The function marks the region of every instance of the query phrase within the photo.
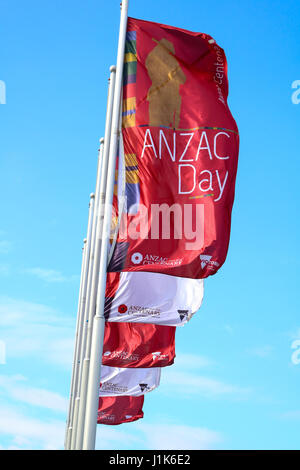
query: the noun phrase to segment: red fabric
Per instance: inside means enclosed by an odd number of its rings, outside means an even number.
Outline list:
[[[143,368],[152,367],[163,367],[173,364],[175,355],[175,327],[138,323],[106,322],[105,328],[103,354],[102,361],[103,365],[126,368],[135,367]]]
[[[123,248],[123,265],[108,270],[115,271],[144,271],[159,272],[181,277],[204,278],[217,272],[226,259],[230,235],[231,214],[234,197],[239,145],[238,129],[227,103],[228,87],[226,58],[223,49],[218,46],[210,36],[160,24],[128,18],[128,31],[136,33],[136,76],[128,74],[135,83],[124,86],[123,115],[133,112],[135,118],[134,125],[123,124],[124,155],[135,155],[138,168],[139,204],[143,204],[148,210],[148,238],[134,239],[127,234],[119,234],[118,242]],[[193,249],[186,247],[191,241],[185,233],[178,239],[174,234],[174,230],[179,224],[171,218],[169,239],[164,239],[160,230],[158,239],[153,239],[150,233],[151,223],[153,229],[153,215],[151,205],[164,203],[169,205],[178,204],[184,213],[185,205],[190,205],[193,216],[193,229],[200,233],[203,226],[203,237]],[[123,214],[127,219],[127,225],[134,223],[138,226],[140,213],[132,215]],[[196,206],[200,211],[204,209],[204,220],[196,226]],[[136,104],[132,104],[134,85]],[[128,182],[134,182],[133,178],[128,177]]]
[[[113,297],[115,294],[117,290],[119,285],[120,273],[114,272],[108,272],[107,274],[106,289],[105,296],[108,297]]]
[[[97,423],[99,424],[116,425],[129,422],[135,421],[139,419],[143,418],[144,414],[142,410],[143,405],[144,401],[144,395],[135,397],[129,396],[107,397],[103,397],[99,398],[99,403]]]

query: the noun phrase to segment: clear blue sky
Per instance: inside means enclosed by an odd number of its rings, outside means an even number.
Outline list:
[[[217,275],[207,280],[203,307],[187,326],[177,332],[177,363],[163,372],[160,388],[146,396],[143,421],[117,427],[99,427],[98,448],[141,449],[148,448],[299,449],[300,399],[300,365],[292,361],[292,341],[300,339],[298,242],[299,238],[299,138],[300,106],[292,103],[292,82],[300,79],[300,4],[298,0],[216,0],[212,3],[195,1],[145,2],[130,0],[129,16],[168,24],[212,35],[225,50],[228,61],[230,107],[239,127],[241,143],[230,247],[226,263]],[[0,79],[6,83],[6,105],[0,105],[0,183],[1,199],[0,244],[0,340],[6,347],[6,362],[0,365],[0,448],[44,449],[62,447],[70,377],[81,259],[81,247],[86,229],[89,195],[95,183],[98,140],[104,132],[108,69],[115,62],[119,22],[119,1],[41,1],[1,0]]]

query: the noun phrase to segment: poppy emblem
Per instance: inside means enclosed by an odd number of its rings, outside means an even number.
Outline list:
[[[127,310],[127,306],[124,304],[123,304],[118,307],[118,311],[120,314],[124,314]]]

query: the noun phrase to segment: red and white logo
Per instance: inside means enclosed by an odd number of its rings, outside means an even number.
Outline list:
[[[126,305],[125,304],[121,304],[120,306],[119,304],[118,311],[121,315],[122,314],[126,313],[126,312],[128,309]]]
[[[201,265],[201,267],[202,269],[206,267],[206,266],[211,269],[216,269],[218,268],[220,264],[218,262],[214,261],[211,260],[212,256],[208,255],[200,255]]]

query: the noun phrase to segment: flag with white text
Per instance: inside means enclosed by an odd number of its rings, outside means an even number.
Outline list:
[[[238,128],[227,104],[228,88],[226,57],[223,50],[211,36],[155,23],[129,18],[126,39],[123,84],[122,131],[124,160],[123,167],[126,207],[120,216],[122,220],[108,271],[113,272],[126,271],[155,272],[196,279],[215,274],[224,262],[227,254],[230,234],[231,214],[234,196],[239,144]]]
[[[105,328],[102,360],[102,364],[113,367],[129,368],[164,367],[173,364],[175,355],[175,327],[164,326],[151,324],[124,322],[106,322]]]
[[[115,425],[131,422],[143,418],[144,414],[142,409],[144,401],[144,395],[134,397],[130,396],[99,397],[98,415],[97,422],[98,424]]]

